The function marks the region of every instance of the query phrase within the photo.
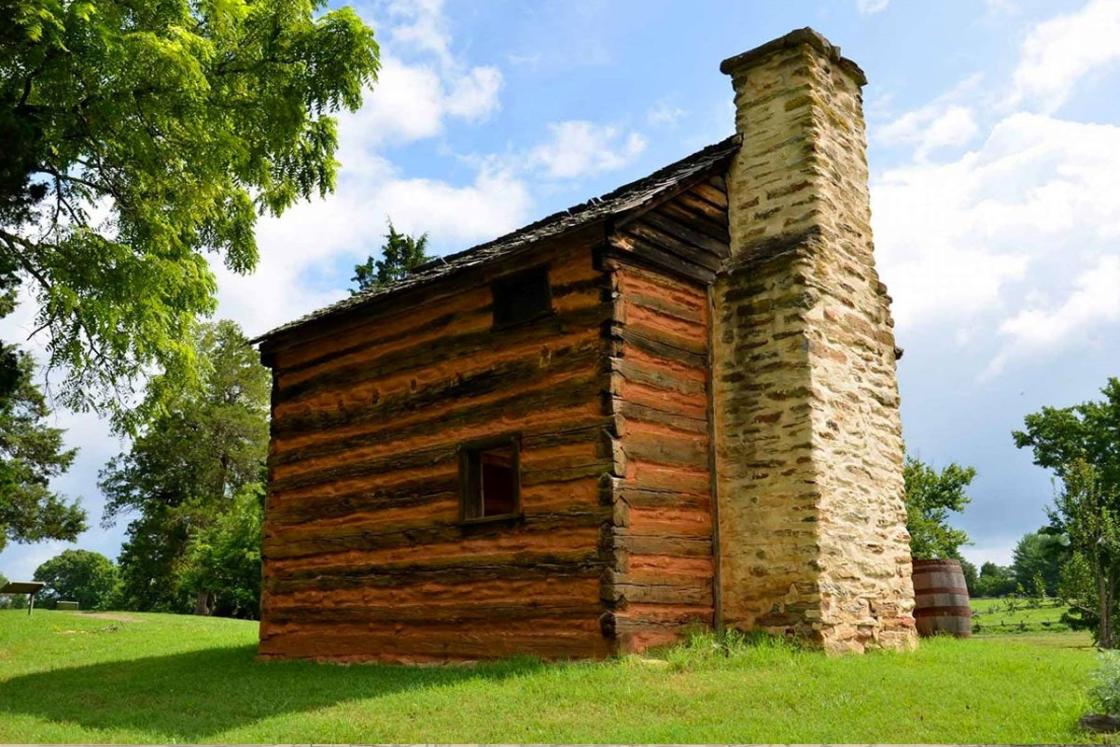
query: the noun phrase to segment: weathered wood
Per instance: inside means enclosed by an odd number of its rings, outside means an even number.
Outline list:
[[[265,583],[268,592],[275,594],[311,589],[327,591],[340,589],[409,587],[428,582],[437,581],[442,584],[465,584],[496,580],[522,580],[547,577],[555,581],[561,581],[567,578],[597,578],[602,570],[597,553],[589,553],[584,559],[550,562],[546,559],[515,559],[454,565],[417,565],[388,568],[378,566],[370,568],[348,568],[345,572],[296,574],[284,577],[267,579]]]
[[[417,345],[378,357],[375,362],[358,362],[280,389],[280,405],[289,405],[299,402],[302,396],[311,393],[319,397],[333,390],[345,389],[391,376],[453,360],[466,359],[486,353],[494,354],[496,344],[508,349],[517,346],[532,347],[576,330],[590,329],[607,316],[607,308],[601,303],[538,320],[533,324],[507,328],[497,332],[487,329],[440,340],[437,346]]]
[[[523,392],[470,406],[460,406],[442,411],[434,407],[420,411],[420,418],[388,418],[374,417],[367,412],[360,415],[363,423],[385,423],[384,427],[354,431],[354,423],[342,435],[332,438],[329,430],[323,437],[305,446],[285,448],[282,440],[274,461],[276,466],[316,460],[338,454],[350,453],[380,445],[403,444],[437,434],[452,433],[458,429],[486,426],[514,417],[518,414],[570,410],[577,413],[595,398],[598,384],[590,373],[590,367],[598,358],[589,355],[570,369],[552,373],[565,374],[582,370],[585,375],[578,378],[564,376],[536,377],[530,374],[523,378],[537,386],[538,391]],[[440,402],[455,402],[453,396],[440,397]],[[578,417],[585,420],[589,417],[581,412]]]
[[[289,335],[266,346],[274,377],[270,486],[263,541],[262,656],[423,661],[537,652],[546,656],[597,656],[666,641],[712,614],[712,558],[707,358],[709,313],[705,288],[726,257],[726,203],[721,180],[702,173],[662,202],[635,207],[615,226],[604,223],[568,242],[553,242],[500,268],[466,271],[410,296],[417,304],[400,314],[382,306],[340,316],[336,334],[317,321],[303,345]],[[460,513],[459,446],[472,440],[497,434],[518,434],[522,514],[496,523],[463,523]],[[547,262],[553,316],[506,329],[492,327],[489,282],[499,274]]]

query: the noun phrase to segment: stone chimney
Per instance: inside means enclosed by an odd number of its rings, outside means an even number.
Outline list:
[[[861,69],[818,33],[806,27],[723,62],[720,69],[732,77],[741,147],[728,172],[731,261],[714,290],[713,385],[720,571],[719,612],[725,625],[801,635],[830,651],[912,647],[915,641],[911,563],[903,497],[903,456],[890,299],[874,268],[861,88],[867,82]]]

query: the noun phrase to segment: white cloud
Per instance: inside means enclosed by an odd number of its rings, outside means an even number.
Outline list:
[[[257,271],[245,277],[231,273],[215,262],[211,264],[219,277],[220,297],[219,315],[238,321],[249,334],[258,334],[345,296],[350,267],[380,247],[390,215],[398,229],[410,233],[429,232],[434,246],[451,250],[462,249],[514,229],[531,219],[532,202],[527,185],[513,173],[483,166],[471,183],[456,185],[438,180],[403,177],[382,161],[380,179],[338,193],[325,200],[296,205],[279,219],[263,219],[257,229],[262,256]]]
[[[443,0],[394,0],[388,4],[389,15],[392,20],[388,31],[393,43],[413,48],[433,55],[445,66],[454,67],[456,63],[451,52],[451,36],[446,18],[443,12]]]
[[[1041,115],[1013,114],[998,123],[980,148],[945,164],[915,163],[888,170],[873,179],[874,226],[882,272],[891,289],[899,325],[904,328],[935,322],[943,324],[994,311],[1013,316],[1020,311],[1021,297],[1032,288],[1046,287],[1061,278],[1033,269],[1041,258],[1067,256],[1072,259],[1110,250],[1120,238],[1120,192],[1114,181],[1120,170],[1120,127],[1064,121]],[[1019,292],[1013,299],[1007,291],[1013,283]],[[1075,261],[1065,265],[1075,271]]]
[[[1115,0],[1092,0],[1077,12],[1052,18],[1034,27],[1022,44],[1021,57],[1013,76],[1013,84],[1009,104],[1015,105],[1025,101],[1039,105],[1046,111],[1054,111],[1066,101],[1076,84],[1083,76],[1120,59],[1120,46],[1115,42],[1120,35],[1120,3]]]
[[[532,149],[529,155],[530,162],[540,167],[549,178],[565,179],[595,174],[620,168],[628,164],[646,148],[645,138],[636,132],[625,133],[615,126],[601,125],[586,121],[565,121],[549,125],[551,140]]]
[[[672,126],[677,124],[677,122],[687,114],[686,110],[671,104],[665,100],[660,100],[647,113],[647,120],[651,125],[660,126]]]
[[[1120,254],[1098,258],[1095,264],[1076,277],[1072,290],[1064,300],[1044,306],[1030,306],[1019,311],[1000,325],[999,332],[1006,339],[1006,343],[984,372],[984,377],[989,378],[1000,373],[1011,358],[1045,353],[1055,353],[1074,346],[1091,344],[1091,337],[1103,327],[1120,322]]]
[[[495,67],[474,67],[464,75],[454,79],[446,100],[446,109],[449,114],[471,121],[480,121],[485,119],[499,107],[498,93],[503,81],[500,71]]]
[[[936,151],[943,148],[964,146],[971,142],[979,132],[973,106],[966,101],[974,96],[979,89],[982,79],[981,74],[967,77],[947,92],[927,104],[905,113],[874,129],[872,133],[876,140],[890,146],[909,145],[914,146],[914,159],[923,161]],[[875,121],[887,116],[891,98],[889,93],[878,96],[869,106],[868,116]]]
[[[378,82],[366,96],[363,106],[357,113],[344,115],[339,159],[346,168],[363,168],[366,164],[363,156],[385,145],[401,144],[437,136],[443,133],[447,118],[452,117],[471,122],[483,121],[500,107],[499,94],[502,84],[501,72],[494,67],[474,67],[462,74],[448,75],[431,66],[405,64],[395,57],[384,55]]]
[[[931,152],[942,147],[966,145],[975,137],[979,129],[971,109],[960,105],[939,106],[931,105],[906,113],[881,129],[878,134],[885,142],[894,144],[903,143],[916,145],[915,156],[918,160],[925,160]]]
[[[889,6],[890,0],[856,0],[857,9],[860,14],[867,15],[875,14],[883,11]]]

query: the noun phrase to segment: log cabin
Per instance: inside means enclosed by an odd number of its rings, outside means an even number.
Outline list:
[[[874,268],[860,68],[817,32],[801,29],[721,63],[733,82],[736,134],[630,184],[474,248],[429,262],[402,281],[356,295],[258,337],[262,358],[273,374],[269,486],[264,530],[260,654],[267,658],[441,662],[528,654],[551,658],[603,657],[671,643],[690,630],[726,627],[794,635],[832,652],[915,646],[910,552],[905,524],[896,358],[889,297]]]

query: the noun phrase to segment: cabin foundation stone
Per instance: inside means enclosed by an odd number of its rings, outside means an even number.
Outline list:
[[[713,399],[719,527],[721,616],[725,625],[797,634],[831,651],[861,651],[870,647],[909,648],[915,643],[909,538],[905,529],[902,472],[903,455],[890,302],[873,264],[862,96],[863,72],[821,36],[806,28],[725,62],[721,69],[732,76],[741,146],[728,169],[730,256],[729,270],[716,279],[713,345]]]

